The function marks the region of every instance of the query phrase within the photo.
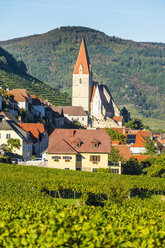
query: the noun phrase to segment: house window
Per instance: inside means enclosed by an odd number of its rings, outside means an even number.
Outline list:
[[[79,121],[79,118],[77,118],[77,121]]]
[[[6,139],[10,139],[11,138],[11,134],[6,134]]]
[[[63,159],[65,159],[65,162],[71,162],[69,161],[73,158],[69,156],[64,156]]]
[[[65,168],[65,170],[69,170],[69,168]]]
[[[82,121],[84,121],[84,118],[82,118]]]
[[[91,155],[90,157],[90,161],[95,162],[100,162],[100,155]]]
[[[1,138],[1,133],[0,135],[0,140]]]
[[[52,159],[56,160],[54,161],[59,161],[60,158],[61,160],[61,156],[52,156]]]
[[[95,149],[98,148],[98,143],[94,143],[93,145],[93,149],[94,147]]]
[[[76,168],[76,171],[81,171],[81,168]]]
[[[76,143],[76,147],[75,145],[76,148],[80,148],[80,143]]]
[[[79,84],[82,84],[82,80],[81,77],[79,82],[81,83]]]

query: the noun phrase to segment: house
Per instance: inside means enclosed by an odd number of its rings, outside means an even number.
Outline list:
[[[112,146],[118,150],[120,155],[122,156],[124,161],[125,161],[129,160],[132,156],[131,150],[130,149],[128,145],[127,144],[123,145],[118,144],[116,143],[112,143]]]
[[[48,157],[48,166],[53,168],[64,169],[79,170],[94,171],[100,168],[108,168],[108,155],[111,150],[111,141],[109,136],[104,129],[91,130],[83,129],[55,129],[53,133],[49,136]]]
[[[127,138],[128,142],[126,142],[130,145],[130,149],[132,153],[133,154],[142,154],[146,152],[146,150],[145,146],[146,140],[147,138],[151,138],[152,140],[152,135],[150,131],[146,130],[141,130],[139,131],[135,134],[127,134]]]
[[[99,84],[99,83],[93,80],[92,66],[91,66],[89,57],[85,40],[83,38],[82,41],[78,56],[76,63],[74,67],[73,75],[72,94],[72,106],[82,106],[85,111],[89,117],[89,124],[91,127],[100,128],[109,127],[109,128],[113,127],[117,127],[124,123],[124,119],[119,117],[122,117],[122,113],[116,104],[107,86],[103,84]],[[118,117],[118,121],[114,120],[114,117]]]
[[[10,109],[12,110],[9,110],[12,114],[16,116],[16,113],[15,113],[17,110],[22,108],[27,110],[28,112],[29,108],[29,105],[32,104],[31,96],[29,94],[26,89],[11,89],[13,90],[9,90],[8,89],[7,94],[11,96],[11,105]]]
[[[56,106],[58,107],[53,107],[54,112],[58,112],[60,114],[58,115],[63,115],[67,120],[72,121],[70,122],[76,121],[80,123],[82,124],[80,125],[87,127],[88,125],[88,116],[84,110],[81,106]]]
[[[29,160],[31,159],[32,151],[32,141],[30,137],[28,132],[24,131],[16,122],[11,120],[1,119],[0,124],[0,145],[5,144],[7,145],[7,140],[11,138],[18,139],[20,140],[20,145],[21,145],[20,149],[15,149],[14,153],[16,153],[21,156],[27,160]]]
[[[43,123],[19,123],[20,127],[27,132],[29,132],[29,134],[33,142],[33,151],[32,149],[33,155],[37,155],[35,156],[40,157],[42,152],[48,147],[48,134],[45,129]]]
[[[31,96],[32,106],[32,110],[37,117],[41,118],[41,119],[45,117],[45,105],[42,100],[34,95],[29,95]]]
[[[13,121],[17,123],[21,122],[19,120],[15,118],[16,117],[9,112],[7,111],[3,111],[1,112],[0,113],[0,121],[2,121],[2,119]]]

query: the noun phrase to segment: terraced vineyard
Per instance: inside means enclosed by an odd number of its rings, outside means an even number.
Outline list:
[[[23,88],[27,90],[30,94],[35,94],[39,97],[45,100],[47,100],[56,106],[59,105],[71,105],[71,99],[67,93],[61,93],[59,89],[54,89],[30,75],[26,73],[26,66],[24,65],[23,69],[19,67],[20,62],[15,60],[12,55],[11,55],[3,49],[0,46],[0,86],[3,88],[7,88],[11,89],[16,88]]]
[[[158,200],[142,199],[135,197],[128,199],[127,192],[134,189],[165,190],[165,184],[164,179],[151,179],[145,176],[140,177],[113,175],[102,173],[76,172],[34,167],[26,167],[15,165],[0,164],[0,173],[1,177],[0,184],[0,247],[62,247],[84,248],[121,247],[131,247],[135,248],[144,247],[148,247],[152,248],[159,247],[165,247],[165,206],[164,202]],[[44,189],[60,191],[65,190],[75,190],[81,194],[79,206],[69,205],[65,206],[59,205],[56,199],[46,194],[40,192]],[[109,201],[106,200],[103,207],[86,205],[83,201],[85,194],[92,197],[91,192],[95,195],[103,194],[109,196]]]

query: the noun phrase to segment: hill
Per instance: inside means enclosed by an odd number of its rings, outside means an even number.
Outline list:
[[[110,37],[103,33],[95,30],[83,27],[61,27],[60,29],[56,29],[44,34],[26,37],[0,42],[1,46],[14,55],[16,59],[23,60],[26,64],[29,73],[43,81],[50,86],[56,88],[65,90],[71,94],[72,74],[82,38],[86,39],[88,49],[91,62],[93,68],[94,80],[104,83],[108,86],[112,93],[116,102],[120,105],[132,106],[131,108],[137,110],[141,117],[165,119],[165,104],[164,100],[165,94],[165,44],[157,43],[143,43],[120,39],[121,38]]]
[[[0,47],[0,86],[3,88],[7,88],[11,89],[16,88],[23,88],[27,89],[29,93],[34,94],[35,94],[43,99],[47,99],[55,105],[64,105],[71,104],[70,97],[66,94],[61,94],[59,90],[53,89],[50,86],[46,85],[35,77],[33,77],[25,72],[27,71],[26,66],[23,61],[18,61],[9,53]]]

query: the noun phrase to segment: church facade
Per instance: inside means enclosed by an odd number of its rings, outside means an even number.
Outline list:
[[[88,54],[85,40],[83,38],[81,45],[76,63],[74,67],[73,75],[72,94],[72,106],[82,106],[86,112],[88,116],[88,126],[95,128],[100,127],[100,128],[109,127],[118,127],[123,125],[124,120],[121,112],[114,100],[106,85],[101,84],[101,85],[97,82],[93,81],[93,77],[92,68]]]

